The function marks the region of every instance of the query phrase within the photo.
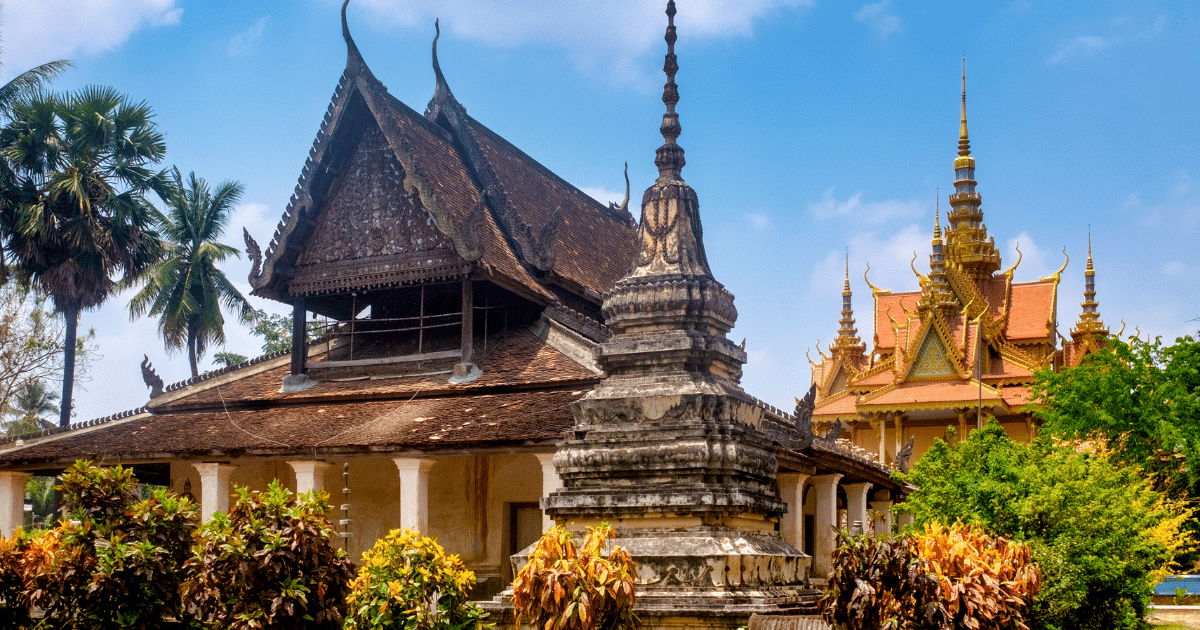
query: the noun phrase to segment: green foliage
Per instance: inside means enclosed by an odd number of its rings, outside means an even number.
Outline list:
[[[468,600],[469,590],[476,580],[472,571],[466,569],[457,555],[446,555],[444,550],[434,539],[422,536],[414,529],[393,530],[364,554],[361,567],[352,585],[347,604],[346,630],[480,630],[493,627],[482,622],[488,615]]]
[[[299,496],[281,487],[277,479],[263,492],[251,492],[245,488],[235,488],[238,498],[228,514],[216,513],[199,529],[194,556],[186,562],[186,577],[181,590],[184,604],[200,621],[213,627],[240,630],[271,627],[304,628],[340,628],[345,610],[345,599],[354,567],[342,550],[333,546],[334,531],[324,516],[328,509],[326,493],[311,492]]]
[[[198,514],[193,503],[159,489],[148,499],[138,500],[137,483],[130,470],[121,467],[99,468],[80,460],[64,473],[62,486],[69,518],[52,529],[33,532],[22,539],[10,539],[0,546],[0,600],[15,609],[14,602],[24,607],[36,606],[44,611],[48,626],[98,630],[112,628],[150,629],[160,627],[164,615],[181,616],[177,592],[184,562],[188,556]]]
[[[248,361],[248,357],[239,354],[228,352],[217,352],[219,353],[214,353],[213,358],[214,363],[227,367],[240,364]]]
[[[262,350],[264,354],[287,351],[292,348],[292,319],[291,315],[271,314],[262,310],[256,310],[252,318],[254,322],[252,333],[264,339]],[[310,321],[305,324],[309,343],[316,341],[325,332],[325,323],[317,321]]]
[[[216,265],[229,257],[239,255],[236,248],[219,242],[234,208],[243,193],[243,186],[236,182],[223,182],[212,191],[204,179],[190,173],[186,183],[177,167],[168,179],[167,212],[157,218],[164,239],[165,257],[151,266],[137,281],[145,284],[131,299],[129,307],[131,319],[146,314],[159,318],[159,332],[168,351],[186,349],[192,376],[198,375],[198,363],[210,345],[223,345],[225,341],[222,307],[237,311],[241,321],[251,321],[255,312],[245,298]]]
[[[1155,488],[1176,499],[1200,499],[1200,342],[1184,336],[1168,346],[1156,338],[1152,343],[1132,337],[1129,343],[1110,337],[1105,350],[1088,355],[1081,366],[1056,373],[1046,370],[1039,371],[1033,387],[1044,403],[1034,414],[1043,421],[1042,432],[1066,439],[1090,440],[1101,444],[1117,462],[1138,465],[1150,474]],[[1186,566],[1200,564],[1200,555],[1180,554],[1176,560]],[[1194,534],[1200,533],[1200,520],[1192,518],[1186,528]]]
[[[1116,466],[1105,455],[1082,452],[1041,439],[1029,446],[1011,441],[993,421],[953,447],[940,440],[917,462],[912,473],[904,479],[918,488],[900,508],[913,514],[918,527],[934,521],[980,523],[988,532],[1028,543],[1042,571],[1042,589],[1035,600],[1031,618],[1033,627],[1099,629],[1138,628],[1151,595],[1151,573],[1164,567],[1187,540],[1179,528],[1190,512],[1165,501],[1161,494],[1152,490],[1138,467]]]
[[[516,610],[516,626],[523,621],[543,630],[633,630],[639,621],[633,611],[635,596],[636,564],[626,551],[614,545],[608,555],[602,555],[608,539],[614,535],[613,529],[605,522],[599,527],[591,527],[581,546],[576,546],[573,535],[560,526],[551,529],[538,540],[526,563],[513,582],[513,604]]]
[[[0,131],[0,156],[5,164],[0,203],[0,223],[20,279],[38,284],[65,320],[61,425],[69,424],[74,379],[77,326],[81,311],[100,306],[118,288],[118,279],[129,283],[160,257],[162,246],[152,227],[153,210],[144,195],[149,189],[164,193],[163,176],[147,168],[166,154],[164,140],[152,121],[152,109],[145,103],[136,103],[111,88],[93,86],[62,96],[37,94],[14,104],[10,121]]]

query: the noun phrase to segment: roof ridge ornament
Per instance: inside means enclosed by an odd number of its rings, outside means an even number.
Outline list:
[[[432,65],[435,73],[436,81],[434,100],[443,100],[448,97],[453,98],[452,93],[445,78],[439,63],[437,44],[440,37],[440,31],[439,18],[435,18],[435,37],[432,43]]]
[[[966,109],[966,89],[965,66],[965,55],[962,59],[962,86],[961,109],[959,152],[958,156],[967,157],[971,156],[970,149]]]
[[[664,71],[667,76],[662,99],[666,107],[660,130],[665,142],[657,151],[655,162],[659,169],[659,180],[680,180],[682,167],[686,164],[683,150],[676,142],[682,130],[675,108],[679,100],[678,86],[675,82],[675,76],[679,68],[673,46],[677,40],[676,28],[673,22],[676,11],[674,0],[669,0],[666,11],[668,18],[668,26],[664,37],[668,48],[665,58]]]
[[[341,19],[343,36],[347,47],[347,70],[353,68],[358,69],[359,65],[365,69],[366,65],[350,33],[347,17],[347,7],[350,0],[344,0],[341,10]]]

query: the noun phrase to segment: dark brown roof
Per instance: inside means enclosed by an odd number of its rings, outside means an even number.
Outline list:
[[[158,399],[150,413],[114,420],[100,426],[63,433],[0,451],[0,466],[26,466],[59,464],[83,457],[102,461],[156,459],[193,456],[228,457],[245,453],[276,454],[327,452],[433,451],[492,448],[554,441],[574,424],[570,404],[594,386],[600,376],[579,365],[526,330],[511,335],[479,360],[484,374],[472,383],[453,385],[433,366],[416,375],[320,382],[308,391],[289,394],[277,393],[287,365],[256,372],[253,366],[206,381],[199,381]]]
[[[486,277],[536,302],[549,305],[558,301],[547,285],[554,284],[596,305],[613,284],[628,272],[636,249],[632,217],[624,210],[609,209],[562,179],[469,116],[451,94],[438,70],[439,87],[425,117],[390,95],[362,60],[347,31],[348,61],[296,189],[265,256],[261,274],[250,278],[255,294],[289,302],[289,283],[298,258],[314,229],[337,178],[343,176],[365,129],[379,127],[402,170],[404,191],[414,192],[441,232],[451,239],[463,266],[452,272],[438,266],[439,278],[451,273],[462,276],[476,261]],[[391,273],[392,283],[416,281]]]

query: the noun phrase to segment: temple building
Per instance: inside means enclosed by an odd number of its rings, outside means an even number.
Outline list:
[[[890,506],[905,495],[886,467],[855,453],[831,436],[814,436],[806,410],[796,416],[759,401],[739,386],[746,350],[725,337],[737,318],[733,295],[711,275],[704,248],[697,193],[682,180],[683,150],[677,146],[674,3],[668,4],[666,105],[656,181],[645,192],[638,222],[627,207],[598,203],[469,115],[450,89],[433,47],[434,94],[423,115],[390,95],[360,56],[341,7],[347,62],[290,202],[265,253],[248,233],[252,293],[293,307],[293,349],[164,387],[149,365],[142,364],[151,399],[140,409],[0,443],[0,535],[19,527],[24,483],[30,475],[55,475],[76,458],[131,466],[141,480],[195,495],[205,518],[227,509],[233,484],[259,491],[275,480],[296,491],[328,490],[347,549],[355,558],[394,527],[416,527],[459,556],[478,575],[477,599],[495,596],[511,579],[513,557],[556,521],[574,528],[609,519],[645,563],[643,620],[679,615],[683,602],[703,600],[709,626],[744,627],[751,612],[812,607],[812,587],[828,574],[836,526],[891,529]]]
[[[1013,274],[1020,262],[1001,272],[1001,256],[984,223],[968,132],[966,110],[966,76],[963,72],[959,149],[954,161],[955,182],[943,235],[940,209],[936,209],[927,277],[913,267],[920,290],[901,293],[875,287],[863,272],[872,294],[873,344],[869,353],[855,326],[848,258],[842,295],[843,303],[836,338],[812,365],[813,423],[849,432],[852,443],[886,463],[898,455],[922,454],[937,438],[946,438],[950,426],[960,436],[994,417],[1013,439],[1029,440],[1035,430],[1033,416],[1026,410],[1031,401],[1030,387],[1035,369],[1077,366],[1087,354],[1100,348],[1109,331],[1098,315],[1090,237],[1087,256],[1085,300],[1069,341],[1057,333],[1058,284],[1070,257],[1055,274],[1030,282],[1014,282]]]

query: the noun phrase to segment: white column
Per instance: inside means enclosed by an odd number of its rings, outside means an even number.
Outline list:
[[[891,533],[892,525],[892,521],[890,509],[893,503],[889,500],[870,501],[870,508],[878,513],[874,520],[874,529],[876,537],[884,537]]]
[[[562,484],[555,465],[553,461],[555,453],[538,453],[536,455],[541,466],[542,474],[542,488],[541,497],[546,498],[551,493],[561,488]],[[543,532],[550,531],[555,525],[554,521],[543,510]]]
[[[843,476],[839,473],[813,476],[810,481],[814,488],[815,503],[814,544],[811,576],[822,579],[827,578],[832,568],[832,556],[836,545],[837,525],[837,485]]]
[[[810,475],[805,473],[778,473],[777,478],[781,500],[787,504],[787,510],[780,519],[780,531],[783,538],[798,548],[803,550],[804,534],[803,528],[804,518],[804,508],[803,501],[805,485]]]
[[[230,479],[232,472],[238,467],[234,465],[211,462],[193,463],[200,476],[201,486],[201,513],[202,521],[207,521],[216,512],[227,512],[229,507],[230,489]]]
[[[400,528],[414,528],[423,534],[428,535],[428,488],[429,472],[436,462],[432,459],[414,458],[393,458],[399,472],[400,484]]]
[[[867,496],[870,491],[871,485],[870,481],[843,485],[847,501],[847,511],[848,529],[855,532],[856,522],[860,531],[866,531],[869,524],[867,520]]]
[[[887,414],[877,414],[878,452],[878,462],[882,465],[886,465],[886,434]]]
[[[26,481],[33,475],[29,473],[13,471],[0,472],[0,536],[7,537],[12,537],[18,528],[24,527],[24,509],[25,489]]]
[[[330,466],[328,462],[313,460],[290,460],[286,462],[294,471],[296,478],[296,493],[301,494],[311,491],[320,492],[324,490],[324,481],[325,473]]]

